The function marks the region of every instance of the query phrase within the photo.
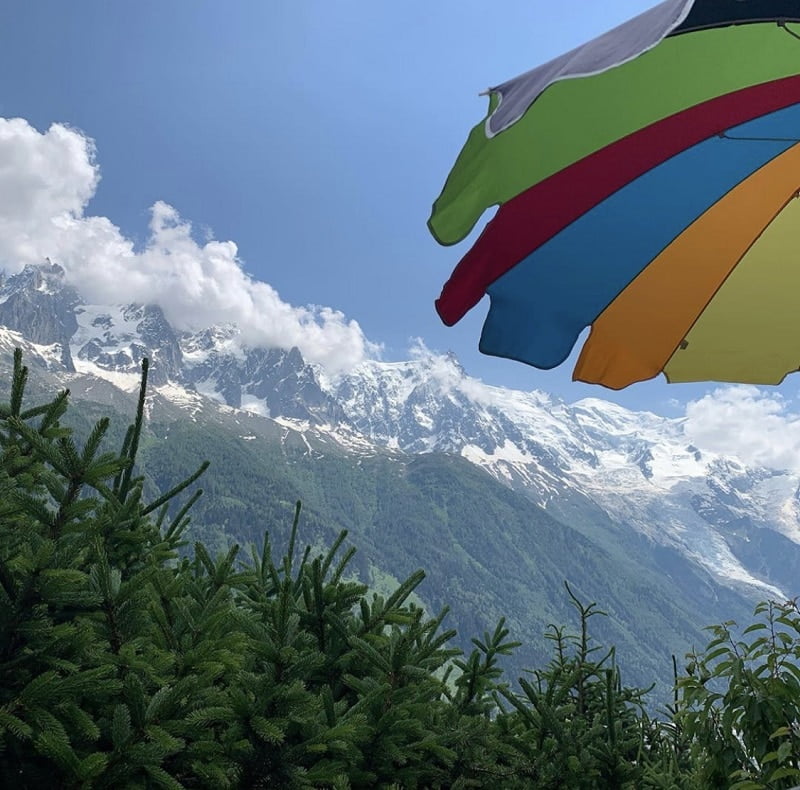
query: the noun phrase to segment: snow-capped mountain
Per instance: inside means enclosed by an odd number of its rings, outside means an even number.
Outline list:
[[[800,562],[800,479],[790,471],[749,467],[736,458],[722,457],[692,443],[684,421],[630,411],[596,398],[568,404],[539,392],[523,392],[489,386],[468,376],[453,355],[438,355],[422,350],[407,362],[367,362],[347,374],[332,378],[319,368],[306,363],[298,350],[247,348],[235,326],[215,326],[192,334],[174,330],[158,305],[87,305],[65,281],[63,269],[49,262],[3,280],[0,289],[0,347],[24,344],[26,353],[66,377],[98,377],[129,391],[136,387],[142,358],[151,359],[151,382],[164,398],[196,408],[198,398],[335,440],[345,450],[414,454],[438,452],[460,455],[563,520],[579,520],[591,532],[595,517],[680,553],[727,584],[762,595],[793,596]]]
[[[524,491],[535,503],[565,519],[578,498],[591,500],[617,524],[628,526],[655,542],[675,548],[728,583],[749,585],[771,595],[794,595],[797,564],[800,559],[800,480],[792,471],[748,468],[743,462],[697,448],[687,434],[685,420],[632,411],[599,399],[586,399],[570,405],[539,392],[523,392],[489,386],[468,377],[453,356],[425,356],[407,363],[367,363],[330,389],[353,424],[376,442],[410,452],[440,451],[458,453],[513,488]]]

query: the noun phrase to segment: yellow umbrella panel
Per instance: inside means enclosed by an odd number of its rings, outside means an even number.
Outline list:
[[[664,371],[669,382],[714,380],[760,384],[779,384],[787,374],[800,369],[800,308],[800,199],[790,202],[758,239],[729,276],[688,333],[684,343],[671,357]]]
[[[787,373],[800,367],[800,312],[796,304],[800,289],[800,201],[794,200],[800,186],[800,143],[775,158],[729,192],[686,229],[627,286],[595,321],[574,372],[575,379],[618,389],[664,372],[669,381],[717,380],[756,383],[779,383]]]

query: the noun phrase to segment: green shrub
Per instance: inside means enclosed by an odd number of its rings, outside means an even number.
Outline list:
[[[647,715],[644,690],[624,687],[614,653],[591,642],[590,619],[601,614],[594,604],[584,605],[566,588],[578,615],[578,634],[551,625],[552,660],[513,686],[504,680],[498,661],[516,648],[503,621],[474,642],[469,656],[450,646],[454,632],[443,628],[446,610],[431,618],[409,598],[425,576],[420,570],[383,598],[347,576],[354,549],[343,550],[346,532],[318,556],[298,545],[299,502],[286,550],[275,556],[269,536],[243,560],[237,545],[214,558],[202,543],[186,546],[183,537],[200,490],[190,491],[207,466],[152,501],[145,501],[137,456],[145,415],[146,363],[136,416],[118,452],[107,448],[108,419],[100,419],[81,444],[62,422],[70,401],[66,391],[39,407],[25,404],[26,370],[17,351],[9,403],[0,405],[0,786],[19,788],[624,788],[787,787],[797,779],[800,617],[795,603],[762,605],[761,620],[745,631],[754,641],[733,641],[729,623],[715,628],[709,648],[691,658],[686,676],[677,680],[675,703],[661,721]]]

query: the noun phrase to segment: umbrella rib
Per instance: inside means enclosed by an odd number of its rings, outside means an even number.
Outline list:
[[[730,135],[728,132],[719,132],[718,137],[723,139],[735,141],[773,142],[800,142],[800,138],[786,137],[767,137],[745,136]]]
[[[789,28],[788,28],[786,19],[780,19],[777,23],[779,27],[786,31],[790,35],[800,40],[800,34],[797,33]]]

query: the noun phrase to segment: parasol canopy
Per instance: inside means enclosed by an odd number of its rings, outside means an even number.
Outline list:
[[[441,244],[455,244],[467,236],[486,209],[499,204],[498,211],[452,273],[435,305],[444,323],[455,324],[488,293],[491,301],[481,338],[480,351],[547,369],[565,362],[584,329],[592,327],[573,374],[576,379],[617,389],[664,373],[669,381],[722,381],[775,384],[800,367],[800,129],[800,2],[796,0],[667,0],[595,40],[490,90],[489,113],[471,132],[433,208],[428,227]]]

